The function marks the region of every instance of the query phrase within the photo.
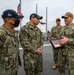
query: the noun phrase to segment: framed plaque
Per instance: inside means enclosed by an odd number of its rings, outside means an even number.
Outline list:
[[[54,48],[58,48],[62,46],[59,44],[59,40],[55,39],[51,39],[53,40],[50,40],[50,42]]]

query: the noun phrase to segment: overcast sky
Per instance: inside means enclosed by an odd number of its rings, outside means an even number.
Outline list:
[[[22,21],[22,26],[26,24],[25,23],[29,21],[29,18],[30,14],[31,14],[36,12],[36,4],[38,4],[38,10],[37,10],[39,15],[43,16],[42,22],[46,22],[46,6],[48,9],[48,15],[47,13],[48,17],[47,21],[48,25],[48,30],[50,31],[52,27],[56,25],[55,23],[55,19],[58,17],[61,18],[61,16],[65,14],[67,12],[72,12],[74,15],[74,0],[21,0],[22,2],[22,12],[24,16],[23,20]],[[2,12],[7,9],[12,9],[17,10],[17,7],[19,3],[19,0],[0,0],[0,15],[2,15]],[[40,25],[41,30],[44,32],[45,32],[45,28],[46,30],[45,25],[42,26]],[[1,16],[0,17],[0,25],[4,24],[3,23]],[[61,25],[64,25],[64,23],[62,19]]]

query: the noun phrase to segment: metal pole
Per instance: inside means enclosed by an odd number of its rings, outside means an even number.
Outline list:
[[[20,1],[20,12],[21,10],[21,0]]]
[[[21,11],[21,0],[20,1],[20,13]],[[22,25],[21,19],[20,22],[20,29]]]
[[[48,10],[46,6],[46,34],[47,32],[47,16],[48,12],[47,14]]]
[[[36,4],[36,14],[38,14],[38,4]]]

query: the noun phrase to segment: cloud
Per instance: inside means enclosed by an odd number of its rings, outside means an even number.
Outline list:
[[[55,25],[55,19],[58,17],[62,18],[60,17],[65,14],[65,13],[69,11],[73,13],[74,13],[74,8],[73,10],[74,4],[74,0],[70,1],[72,0],[22,0],[22,12],[24,16],[24,19],[22,21],[22,25],[26,25],[24,24],[29,21],[29,18],[30,14],[36,12],[36,4],[38,4],[38,14],[43,16],[43,20],[41,21],[46,22],[46,7],[48,7],[48,26],[49,24],[48,29],[51,30],[51,27]],[[17,10],[17,5],[19,4],[19,0],[0,0],[0,4],[1,2],[0,7],[1,7],[0,10],[0,15],[2,15],[2,12],[7,9],[10,8],[8,9],[12,9]],[[0,19],[0,25],[4,24],[3,23],[1,16]]]

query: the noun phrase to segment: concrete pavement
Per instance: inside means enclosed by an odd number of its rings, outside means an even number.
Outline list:
[[[52,46],[51,45],[49,42],[50,41],[44,41],[43,54],[43,74],[41,75],[59,75],[58,69],[54,70],[52,70],[52,67],[54,63],[53,58]],[[25,70],[24,72],[23,65],[22,66],[22,67],[20,67],[18,71],[18,75],[25,75]],[[21,50],[20,51],[21,61],[22,59],[22,64],[23,64],[23,59],[22,58],[23,58],[22,54],[23,56],[23,51],[20,47]],[[66,71],[66,75],[68,75],[67,70]]]

